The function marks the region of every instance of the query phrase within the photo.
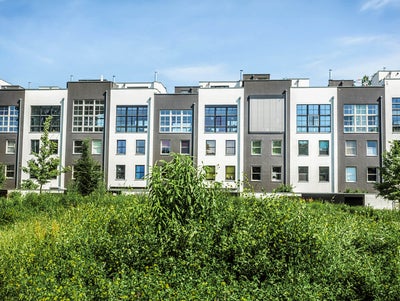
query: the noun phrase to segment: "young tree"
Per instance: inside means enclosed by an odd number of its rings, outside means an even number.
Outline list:
[[[400,201],[400,141],[394,140],[391,144],[391,149],[383,154],[383,163],[380,172],[382,180],[381,183],[376,183],[375,188],[379,191],[379,195],[395,203]]]
[[[0,188],[2,188],[6,180],[5,170],[6,168],[4,164],[2,163],[0,163]]]
[[[35,158],[33,158],[27,162],[27,167],[23,167],[23,171],[30,174],[31,179],[35,181],[39,186],[40,193],[42,193],[42,189],[43,185],[49,182],[50,180],[55,178],[62,173],[67,171],[65,168],[59,169],[60,159],[56,154],[57,146],[54,142],[49,139],[49,133],[51,122],[52,117],[50,116],[46,118],[44,123],[43,132],[40,139],[40,145],[39,152],[33,154]]]
[[[82,146],[82,154],[80,159],[78,159],[74,167],[75,180],[74,184],[79,193],[83,195],[88,195],[98,188],[100,184],[102,179],[102,175],[100,165],[96,160],[94,160],[90,154],[89,140],[84,140]]]

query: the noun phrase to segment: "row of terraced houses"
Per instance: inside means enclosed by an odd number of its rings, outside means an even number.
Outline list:
[[[65,88],[43,87],[29,90],[0,80],[0,161],[6,165],[6,189],[18,188],[30,176],[21,169],[38,149],[44,121],[48,116],[52,116],[50,138],[57,143],[62,166],[72,166],[71,171],[49,182],[45,189],[63,190],[73,178],[73,164],[80,156],[83,139],[90,139],[92,155],[100,162],[108,190],[141,190],[146,188],[146,175],[158,160],[170,160],[172,152],[191,155],[197,165],[207,166],[207,180],[221,182],[232,190],[241,191],[247,186],[258,192],[269,192],[282,185],[292,185],[296,193],[338,194],[350,190],[376,194],[374,183],[380,180],[379,170],[382,160],[382,153],[390,147],[390,141],[400,138],[400,71],[382,70],[373,75],[369,86],[355,85],[353,80],[329,80],[326,87],[310,87],[308,78],[271,79],[269,74],[243,74],[238,81],[199,82],[198,86],[178,86],[173,93],[168,93],[162,83],[156,81],[143,83],[121,83],[102,79],[70,81]]]

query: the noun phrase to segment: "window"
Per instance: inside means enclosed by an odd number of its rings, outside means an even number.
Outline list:
[[[117,140],[117,154],[121,155],[125,155],[126,153],[126,140]]]
[[[75,165],[72,165],[71,168],[71,179],[75,180],[76,178],[76,169]]]
[[[375,140],[370,140],[366,142],[367,144],[367,156],[377,156],[377,141]]]
[[[52,150],[52,154],[57,155],[58,153],[58,140],[50,140]]]
[[[282,181],[282,167],[280,166],[273,166],[272,169],[272,173],[271,175],[272,181],[278,182]]]
[[[324,167],[319,167],[319,181],[322,182],[329,182],[329,167],[322,166]]]
[[[251,141],[251,154],[254,155],[261,155],[261,140],[255,140]]]
[[[329,155],[329,141],[327,140],[320,140],[319,143],[319,155]]]
[[[308,104],[310,105],[302,104],[298,104],[297,107],[297,117],[296,121],[297,125],[297,132],[331,132],[331,105],[327,104],[321,105],[316,105]]]
[[[344,107],[344,133],[352,133],[359,132],[363,133],[370,132],[378,132],[378,105],[353,105],[346,104]]]
[[[225,179],[228,180],[235,180],[235,166],[226,166],[225,169]]]
[[[50,116],[52,117],[49,132],[60,132],[60,116],[61,106],[31,106],[31,126],[30,128],[31,132],[43,132],[44,128],[44,123],[46,119]]]
[[[206,178],[206,180],[215,180],[216,170],[215,171],[215,166],[205,166]]]
[[[167,133],[183,133],[192,131],[192,110],[160,110],[160,132]]]
[[[301,156],[308,156],[309,152],[309,146],[308,148],[309,142],[308,140],[299,140],[298,143],[298,155]]]
[[[235,155],[236,143],[236,141],[234,140],[226,140],[226,146],[225,155]]]
[[[237,132],[237,106],[205,106],[205,132]]]
[[[367,170],[367,182],[375,182],[373,183],[377,182],[378,178],[378,168],[376,167],[368,167]]]
[[[101,154],[102,152],[102,141],[100,140],[92,140],[92,154]]]
[[[144,156],[145,152],[145,140],[136,140],[136,154],[143,154]]]
[[[190,140],[181,140],[180,149],[180,153],[183,154],[190,154]]]
[[[395,132],[400,132],[400,98],[392,98],[392,131]]]
[[[6,165],[5,174],[7,179],[11,179],[15,177],[15,169],[14,165]]]
[[[148,111],[147,106],[117,106],[116,114],[116,132],[147,132],[148,118]]]
[[[15,154],[16,150],[16,141],[14,140],[6,140],[6,154]]]
[[[36,139],[32,139],[31,142],[31,152],[32,154],[37,153],[35,154],[39,153],[40,143],[40,141]]]
[[[124,180],[125,178],[125,165],[116,165],[116,179],[119,180]]]
[[[345,155],[348,156],[356,156],[357,154],[357,142],[354,140],[346,140],[345,143]]]
[[[298,176],[299,182],[308,182],[309,180],[309,170],[308,166],[299,166],[298,169]]]
[[[346,182],[356,182],[357,180],[357,171],[356,167],[346,167],[345,172],[345,178]]]
[[[145,166],[143,165],[136,165],[135,168],[135,178],[136,180],[140,180],[144,179],[145,175]]]
[[[272,143],[272,155],[281,155],[282,153],[282,141],[280,140],[273,140]]]
[[[251,169],[252,167],[251,174],[251,180],[254,181],[260,181],[261,179],[261,166],[252,166]]]
[[[0,106],[0,132],[17,132],[18,130],[18,115],[19,115],[18,111],[18,107],[14,106]]]
[[[161,153],[162,155],[166,155],[170,154],[171,150],[170,140],[161,140]]]
[[[206,140],[206,155],[215,155],[216,153],[216,141],[214,140]]]
[[[82,140],[74,140],[73,143],[73,154],[82,154],[82,150],[83,142]]]
[[[87,100],[73,100],[73,132],[102,132],[104,124],[104,100],[85,99]]]

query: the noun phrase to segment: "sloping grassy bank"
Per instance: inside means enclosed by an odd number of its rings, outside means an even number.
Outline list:
[[[147,198],[142,196],[91,196],[83,198],[72,195],[31,195],[23,197],[17,196],[11,199],[1,200],[0,237],[0,300],[302,300],[398,300],[400,293],[400,213],[317,203],[307,203],[296,198],[279,197],[262,199],[219,197],[208,215],[182,223],[172,219],[168,220],[162,229],[154,221],[153,212]]]

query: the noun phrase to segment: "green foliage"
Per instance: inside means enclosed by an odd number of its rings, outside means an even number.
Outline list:
[[[183,223],[171,219],[165,230],[169,234],[162,236],[154,225],[152,204],[145,195],[126,196],[105,194],[101,197],[95,194],[77,198],[77,194],[30,194],[26,196],[15,194],[8,199],[0,199],[1,213],[7,212],[12,218],[0,224],[0,300],[7,300],[386,300],[397,300],[400,292],[400,212],[315,202],[307,203],[295,197],[277,196],[262,199],[252,198],[238,198],[218,195],[207,215],[201,218],[192,218]]]
[[[400,141],[395,140],[391,142],[391,149],[383,154],[383,163],[380,172],[382,179],[382,183],[376,183],[375,188],[379,191],[379,195],[385,198],[394,202],[400,202]]]
[[[39,152],[33,154],[34,158],[29,160],[27,163],[27,167],[23,167],[23,171],[29,174],[31,178],[38,183],[40,192],[41,194],[43,185],[47,183],[52,179],[56,177],[67,170],[59,170],[60,159],[56,154],[56,144],[49,139],[49,133],[51,122],[52,117],[50,116],[46,118],[44,123],[43,132],[40,139],[40,145]]]
[[[35,190],[40,186],[37,184],[33,181],[30,179],[26,179],[28,180],[23,180],[21,185],[21,189],[26,190]]]
[[[102,174],[100,166],[98,162],[92,158],[90,153],[89,140],[84,140],[82,147],[82,154],[80,159],[78,159],[74,167],[74,172],[75,176],[74,187],[80,194],[85,195],[89,195],[94,191],[99,188],[102,180]]]
[[[364,75],[361,81],[362,86],[371,86],[371,80],[369,76],[365,75]]]
[[[2,188],[5,182],[6,178],[5,169],[5,165],[2,163],[0,163],[0,188]]]
[[[293,186],[290,184],[282,184],[280,185],[272,191],[274,192],[272,193],[289,193],[293,192]]]
[[[204,170],[196,168],[190,156],[176,154],[172,154],[172,159],[170,162],[162,161],[158,162],[159,165],[154,166],[149,176],[149,199],[153,212],[155,222],[161,230],[167,228],[170,222],[177,222],[181,224],[186,224],[192,219],[204,219],[210,212],[213,207],[216,197],[219,192],[215,183],[206,183],[206,174]]]

